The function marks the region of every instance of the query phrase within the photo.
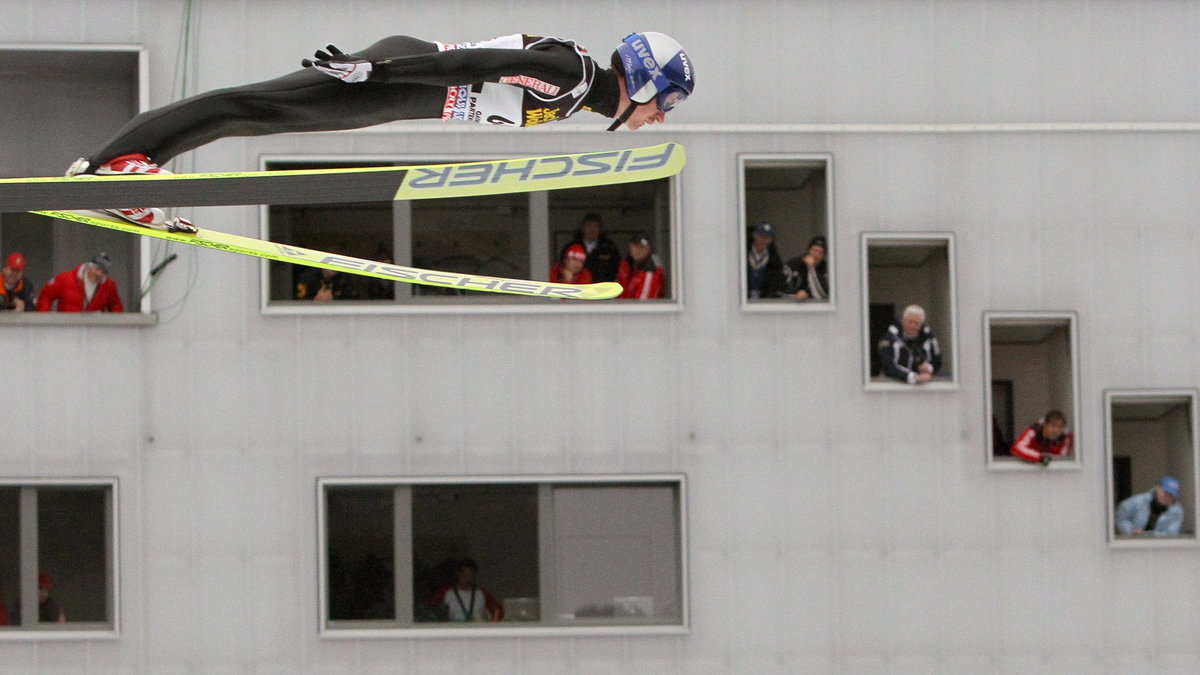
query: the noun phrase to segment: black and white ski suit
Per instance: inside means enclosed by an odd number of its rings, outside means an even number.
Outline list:
[[[88,158],[92,168],[122,154],[141,153],[160,165],[180,154],[220,138],[360,128],[398,120],[443,119],[526,126],[568,118],[580,109],[615,117],[619,96],[616,71],[600,67],[584,49],[572,41],[529,35],[511,35],[477,43],[437,43],[406,36],[390,36],[353,55],[374,63],[370,79],[360,83],[347,83],[308,68],[272,80],[200,94],[142,114],[131,120],[106,146]]]

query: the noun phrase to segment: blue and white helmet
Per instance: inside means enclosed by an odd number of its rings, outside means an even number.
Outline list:
[[[668,111],[691,94],[694,88],[694,75],[689,58],[679,43],[667,35],[655,32],[630,33],[616,49],[616,54],[622,64],[628,96],[633,103],[644,104],[656,99],[660,110]]]

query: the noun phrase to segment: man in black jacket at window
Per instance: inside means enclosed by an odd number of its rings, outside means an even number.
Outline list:
[[[583,217],[579,228],[572,239],[562,250],[559,257],[572,245],[581,245],[587,253],[584,266],[592,273],[592,283],[615,281],[621,260],[621,254],[616,245],[603,230],[603,217],[597,213],[589,213]]]
[[[925,311],[921,306],[913,304],[905,308],[899,320],[893,323],[878,343],[878,347],[884,374],[893,379],[910,384],[922,384],[930,381],[941,368],[941,352],[937,341],[927,323]]]

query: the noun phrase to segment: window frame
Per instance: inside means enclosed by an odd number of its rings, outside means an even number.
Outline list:
[[[139,114],[150,109],[149,51],[144,45],[132,43],[38,43],[0,42],[0,51],[108,52],[137,54],[137,110]],[[152,300],[153,284],[136,303],[138,311],[135,316],[104,320],[105,324],[119,324],[152,325],[158,322],[153,310]],[[138,288],[144,288],[149,279],[149,270],[154,266],[151,238],[138,236]],[[70,325],[86,325],[92,322],[91,315],[98,315],[102,313],[80,313],[79,317],[53,322]],[[13,322],[14,317],[5,317],[6,322],[25,324],[42,322],[27,316]],[[132,307],[135,303],[131,302],[127,305]]]
[[[863,389],[869,392],[935,392],[958,391],[960,387],[960,353],[958,336],[959,330],[956,268],[955,235],[951,232],[884,232],[875,231],[860,233],[861,338]],[[870,282],[869,253],[872,242],[892,242],[896,244],[913,243],[944,243],[947,257],[948,306],[950,314],[950,330],[948,335],[940,329],[935,336],[941,341],[948,338],[951,352],[949,362],[952,375],[948,381],[932,381],[918,386],[892,381],[873,381],[871,377],[871,352],[876,348],[870,332]]]
[[[549,314],[576,313],[679,313],[685,306],[682,267],[684,255],[681,233],[682,211],[682,182],[678,174],[669,178],[667,190],[670,203],[668,222],[671,246],[667,280],[672,298],[643,301],[581,301],[522,303],[518,297],[501,294],[474,296],[470,299],[426,300],[418,302],[374,301],[330,302],[315,306],[311,303],[270,299],[270,260],[259,260],[259,305],[261,314],[269,316],[400,315],[436,314],[440,315]],[[265,171],[269,163],[286,162],[318,163],[322,162],[394,164],[495,160],[523,156],[536,156],[537,152],[513,154],[485,153],[461,153],[452,151],[440,154],[414,153],[375,155],[357,153],[341,154],[263,154],[259,156],[258,168]],[[269,218],[270,205],[259,205],[259,235],[261,239],[270,241]],[[541,219],[531,204],[530,227],[531,241],[544,241],[548,231],[539,236],[532,230]],[[548,210],[547,190],[524,193]],[[409,285],[397,280],[398,289]]]
[[[735,267],[738,271],[739,305],[742,311],[750,313],[764,312],[769,313],[830,313],[836,311],[840,284],[836,280],[838,252],[833,250],[838,244],[835,234],[834,177],[834,159],[832,153],[812,152],[808,153],[739,153],[736,158],[737,166],[738,226],[734,234]],[[830,294],[827,302],[777,301],[751,301],[748,297],[748,282],[746,270],[746,233],[751,224],[746,220],[747,203],[746,172],[747,168],[762,168],[771,164],[777,164],[782,167],[797,163],[823,161],[825,165],[825,199],[826,203],[825,236],[830,247],[827,251],[826,259],[830,282]]]
[[[315,485],[317,529],[316,545],[318,594],[317,617],[318,637],[331,639],[444,639],[508,637],[550,637],[684,635],[690,632],[689,608],[687,486],[686,473],[665,473],[661,474],[539,475],[366,477],[318,477]],[[352,627],[330,627],[328,585],[326,489],[330,487],[392,487],[436,485],[526,484],[555,486],[564,485],[628,485],[673,483],[678,491],[677,525],[679,533],[679,585],[680,619],[678,624],[544,625],[522,625],[521,621],[506,625],[465,625],[461,627],[420,627],[420,624]],[[403,558],[408,555],[407,565],[411,565],[411,525],[397,520],[396,531],[408,530],[409,547],[395,552],[397,563],[396,578],[411,576],[411,569],[405,572]],[[547,543],[540,542],[539,547],[543,556]]]
[[[1083,416],[1080,392],[1080,370],[1078,324],[1078,313],[1074,311],[1010,311],[988,310],[982,314],[984,447],[987,470],[992,471],[1074,471],[1082,468],[1081,420]],[[991,383],[993,379],[991,328],[994,323],[1006,322],[1032,325],[1038,324],[1051,325],[1066,324],[1068,331],[1068,344],[1072,374],[1071,417],[1068,426],[1073,435],[1071,460],[1052,460],[1047,466],[1018,460],[998,461],[994,454],[991,427],[993,404]],[[1014,420],[1014,435],[1019,434],[1030,421]]]
[[[1195,526],[1197,515],[1194,511],[1200,506],[1200,485],[1196,484],[1200,473],[1197,463],[1200,459],[1200,423],[1197,419],[1197,401],[1200,396],[1200,391],[1194,388],[1147,388],[1143,389],[1108,389],[1104,390],[1105,428],[1105,483],[1106,537],[1109,549],[1186,548],[1200,548],[1200,528]],[[1191,479],[1192,489],[1191,493],[1192,513],[1185,510],[1185,523],[1192,522],[1192,534],[1173,537],[1142,537],[1134,538],[1118,537],[1115,528],[1115,513],[1116,509],[1113,462],[1113,403],[1167,403],[1171,402],[1184,403],[1186,398],[1190,419],[1192,474]]]
[[[119,482],[117,478],[14,478],[0,477],[0,487],[33,488],[89,487],[107,489],[108,495],[106,516],[109,529],[106,545],[108,568],[108,599],[110,607],[110,619],[106,628],[101,622],[68,622],[62,625],[44,624],[34,628],[15,626],[0,629],[0,642],[43,641],[78,641],[115,640],[121,638],[120,576],[120,507]],[[23,548],[28,542],[22,541],[22,547],[19,551],[24,568],[27,554]],[[31,555],[36,562],[37,553],[36,548]],[[37,575],[36,564],[33,574]],[[80,627],[73,629],[72,624]]]

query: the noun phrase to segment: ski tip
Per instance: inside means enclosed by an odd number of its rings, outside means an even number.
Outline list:
[[[616,298],[623,292],[623,288],[618,282],[599,282],[584,286],[587,290],[585,295],[580,296],[580,299],[595,300],[604,300]]]

